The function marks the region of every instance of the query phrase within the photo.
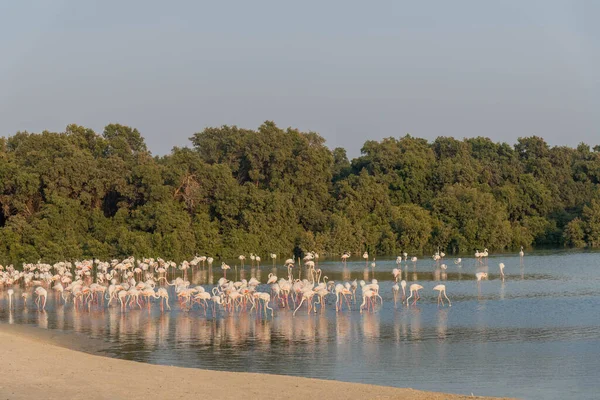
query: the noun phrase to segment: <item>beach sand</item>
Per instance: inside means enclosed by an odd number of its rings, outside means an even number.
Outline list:
[[[295,377],[249,373],[225,372],[155,365],[111,358],[90,353],[98,352],[97,341],[75,340],[68,334],[26,326],[0,324],[0,400],[7,399],[162,399],[202,398],[221,399],[261,399],[380,399],[449,400],[483,398],[379,386]]]

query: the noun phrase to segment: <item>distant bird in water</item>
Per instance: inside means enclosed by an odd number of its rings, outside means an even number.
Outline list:
[[[373,277],[374,279],[375,275],[374,270],[376,266],[375,258],[374,258],[372,263],[371,264],[372,271]]]
[[[482,272],[478,272],[475,274],[478,284],[481,280],[489,278],[488,277],[488,273]]]
[[[226,271],[230,269],[230,266],[223,262],[222,261],[221,269],[223,270],[224,274],[224,278],[226,278]]]
[[[519,255],[522,259],[524,256],[523,246],[521,246],[519,254]]]
[[[460,266],[462,262],[462,259],[460,258],[458,258],[454,260],[455,265]]]
[[[504,276],[505,278],[504,271],[503,273],[505,267],[504,263],[499,263],[500,272],[502,279],[503,282],[504,280]]]
[[[481,280],[489,278],[488,277],[488,273],[482,272],[478,272],[475,274],[477,281],[478,294],[481,295]]]
[[[448,302],[450,307],[451,307],[451,303],[449,299],[446,294],[446,290],[445,285],[441,284],[434,286],[433,290],[438,291],[438,306],[440,303],[440,301],[443,307],[444,303],[442,297],[442,293]]]

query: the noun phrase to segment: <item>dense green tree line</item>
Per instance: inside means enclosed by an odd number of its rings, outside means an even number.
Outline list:
[[[343,148],[328,149],[323,138],[315,133],[281,128],[267,121],[255,131],[231,126],[208,128],[192,136],[190,148],[174,148],[169,155],[153,158],[137,130],[117,124],[108,125],[100,135],[85,127],[69,125],[64,132],[20,133],[0,140],[0,262],[49,261],[87,257],[159,256],[179,260],[201,253],[225,258],[239,254],[275,252],[282,255],[309,249],[331,254],[367,250],[380,254],[393,254],[404,250],[412,253],[430,252],[438,248],[451,252],[469,252],[486,247],[497,250],[529,246],[600,246],[600,149],[581,144],[577,148],[551,147],[540,137],[520,138],[514,146],[482,137],[460,140],[441,136],[433,142],[409,136],[365,142],[359,158],[349,160]]]

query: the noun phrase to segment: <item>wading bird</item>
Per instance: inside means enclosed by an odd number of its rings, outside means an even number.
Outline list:
[[[477,272],[475,275],[478,283],[478,285],[480,281],[488,278],[488,273],[482,272]]]
[[[230,269],[230,266],[228,265],[224,262],[222,262],[221,267],[222,271],[223,269],[224,274],[224,278],[226,278],[226,271]]]
[[[346,263],[348,258],[350,257],[350,254],[346,252],[347,253],[342,254],[341,258],[343,263]]]
[[[449,304],[450,307],[451,305],[451,303],[449,299],[446,294],[446,289],[445,285],[441,284],[437,285],[433,288],[434,291],[438,291],[438,305],[441,303],[443,307],[444,303],[442,297],[442,293],[444,297],[445,297]]]
[[[47,290],[40,286],[36,288],[34,292],[37,296],[36,303],[39,309],[40,307],[41,298],[43,297],[43,301],[41,305],[41,309],[44,310],[45,308],[46,303],[47,299]]]
[[[424,287],[418,284],[411,284],[409,288],[410,294],[406,301],[407,306],[409,305],[409,301],[414,295],[414,300],[413,305],[415,305],[417,301],[420,297],[419,292]]]

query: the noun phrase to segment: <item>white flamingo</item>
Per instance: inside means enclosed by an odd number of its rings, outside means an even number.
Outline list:
[[[488,273],[482,272],[478,272],[475,274],[478,284],[481,280],[489,278],[488,277]]]
[[[34,292],[37,296],[36,303],[39,309],[42,296],[43,298],[43,302],[41,308],[44,311],[47,299],[47,290],[40,286],[36,288]]]
[[[419,291],[420,290],[424,287],[418,284],[411,284],[409,288],[410,294],[406,301],[407,307],[409,304],[409,300],[414,296],[415,298],[413,304],[414,306],[419,298],[420,298]]]
[[[224,262],[222,262],[221,269],[223,270],[224,274],[224,278],[226,278],[226,271],[230,269],[230,266],[228,265]]]
[[[441,284],[434,286],[433,290],[438,291],[438,306],[440,303],[440,301],[443,307],[444,303],[442,297],[442,293],[448,302],[450,307],[451,307],[451,303],[449,299],[446,294],[446,289],[445,285]]]

